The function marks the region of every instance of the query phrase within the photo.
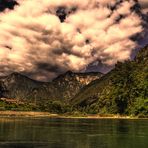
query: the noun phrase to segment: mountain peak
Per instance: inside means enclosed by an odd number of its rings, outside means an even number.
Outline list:
[[[23,76],[21,74],[17,72],[14,72],[9,75],[11,76]]]
[[[14,72],[12,73],[6,77],[8,78],[17,79],[22,78],[20,79],[25,78],[30,79],[28,77],[17,72]]]
[[[63,75],[69,75],[73,74],[73,72],[69,70],[70,71],[68,71]]]

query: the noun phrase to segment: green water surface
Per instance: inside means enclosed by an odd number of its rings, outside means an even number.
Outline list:
[[[148,120],[129,120],[121,119],[123,120],[113,119],[61,119],[39,118],[30,118],[0,117],[0,148],[148,148]]]

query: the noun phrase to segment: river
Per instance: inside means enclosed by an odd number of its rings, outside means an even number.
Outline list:
[[[0,148],[148,148],[148,120],[144,120],[140,119],[136,120],[118,119],[61,119],[41,118],[19,117],[0,117]]]

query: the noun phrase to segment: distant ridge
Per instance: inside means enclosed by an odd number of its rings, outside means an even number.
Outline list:
[[[31,102],[36,99],[40,102],[40,101],[55,100],[59,100],[64,101],[70,99],[70,97],[72,97],[83,87],[92,81],[101,77],[104,74],[98,73],[74,73],[69,71],[61,75],[56,78],[51,82],[42,82],[31,79],[26,76],[19,73],[15,72],[7,76],[3,77],[0,78],[0,81],[1,89],[3,89],[3,93],[0,95],[7,98],[20,99],[23,101],[27,101]]]

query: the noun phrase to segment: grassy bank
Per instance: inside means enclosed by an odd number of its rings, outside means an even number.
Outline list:
[[[137,119],[142,118],[144,117],[140,117],[126,116],[116,115],[110,114],[106,115],[94,114],[95,115],[87,114],[76,115],[74,114],[54,114],[47,112],[41,112],[25,111],[0,111],[0,116],[3,117],[43,117],[58,118],[75,118],[82,119],[80,118],[85,119]],[[148,119],[148,118],[144,118],[144,119]]]
[[[27,111],[0,111],[0,116],[4,116],[2,117],[6,116],[11,117],[11,116],[22,117],[20,116],[29,117],[55,117],[58,115],[56,114],[52,114],[48,112],[41,112]]]

